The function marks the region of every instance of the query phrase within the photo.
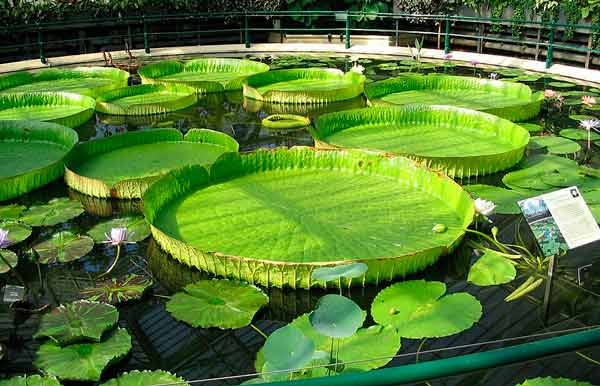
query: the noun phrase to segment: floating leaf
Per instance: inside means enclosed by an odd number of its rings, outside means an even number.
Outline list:
[[[166,303],[166,308],[175,319],[183,321],[194,327],[218,327],[224,329],[231,329],[244,327],[251,323],[254,316],[258,310],[268,303],[269,299],[261,290],[254,286],[242,283],[226,280],[203,280],[187,285],[182,292],[177,293]]]
[[[530,139],[530,147],[535,148],[546,148],[549,153],[561,155],[562,154],[572,154],[577,152],[582,149],[578,143],[565,138],[553,136],[537,136]]]
[[[118,311],[114,306],[107,304],[80,300],[55,308],[49,313],[43,315],[39,329],[34,336],[35,338],[50,337],[56,343],[62,345],[69,344],[76,341],[89,340],[100,342],[103,332],[115,326],[118,320]]]
[[[0,380],[0,386],[61,386],[60,382],[54,377],[41,376],[36,374],[32,375],[19,376],[4,380]]]
[[[82,214],[84,210],[80,202],[70,200],[67,198],[54,198],[44,205],[33,206],[24,212],[20,220],[34,227],[51,226],[66,222]]]
[[[20,217],[21,213],[27,208],[25,206],[16,204],[10,204],[12,205],[0,206],[0,220],[16,220]]]
[[[539,378],[529,379],[526,380],[521,384],[515,386],[594,386],[590,383],[563,378],[541,377],[537,377]]]
[[[31,227],[26,224],[20,222],[8,220],[6,221],[0,220],[0,229],[4,230],[9,231],[8,238],[11,242],[10,246],[17,244],[27,239],[31,235],[32,231]]]
[[[582,100],[579,98],[568,98],[564,100],[563,103],[566,106],[577,106],[583,104]]]
[[[125,276],[117,278],[112,278],[96,282],[94,287],[82,289],[79,295],[87,300],[112,304],[116,304],[127,301],[141,298],[146,290],[153,284],[151,279],[141,275],[130,274]]]
[[[413,280],[394,284],[380,292],[372,303],[371,314],[376,322],[383,325],[392,324],[402,337],[417,339],[431,337],[442,337],[452,335],[468,329],[482,317],[482,306],[476,298],[465,292],[443,296],[446,291],[445,283],[435,281],[429,282],[422,280]]]
[[[274,331],[267,339],[263,348],[267,371],[275,371],[299,369],[303,368],[312,360],[316,345],[297,328],[291,325],[287,325]]]
[[[544,131],[544,127],[538,124],[530,123],[518,123],[518,125],[522,127],[531,133],[535,133]]]
[[[140,242],[150,236],[150,229],[144,218],[141,216],[133,216],[129,217],[126,217],[108,220],[97,224],[86,233],[97,243],[101,243],[107,240],[106,234],[110,234],[112,228],[127,228],[129,237],[127,241],[136,242]]]
[[[566,82],[554,81],[556,82],[549,82],[547,85],[547,87],[554,88],[569,88],[574,87],[577,85],[572,83]]]
[[[97,104],[96,109],[99,112],[110,115],[141,115],[164,114],[174,111],[184,109],[196,103],[197,99],[194,88],[183,85],[173,84],[143,84],[115,89],[102,94],[96,99]]]
[[[519,256],[509,255],[485,248],[484,253],[470,268],[467,281],[479,286],[484,286],[504,284],[510,282],[516,278],[516,269],[511,259]]]
[[[595,119],[595,117],[590,115],[574,114],[573,115],[569,115],[569,118],[573,120],[580,121],[587,120],[591,120]]]
[[[530,191],[547,191],[553,188],[541,180],[542,176],[547,174],[554,173],[568,172],[574,170],[578,167],[577,162],[566,158],[553,155],[536,155],[527,159],[519,165],[523,169],[508,173],[501,179],[505,185],[515,190],[526,193],[536,193]]]
[[[189,386],[189,384],[182,378],[163,370],[147,371],[148,370],[142,371],[135,370],[130,372],[121,374],[116,378],[110,380],[100,385],[101,386],[144,386],[165,385],[165,384],[181,386]]]
[[[542,175],[541,177],[541,181],[546,184],[553,187],[567,187],[576,185],[578,186],[586,180],[585,176],[580,175],[575,171],[565,171],[561,172],[554,172]]]
[[[588,140],[588,131],[581,129],[577,129],[573,128],[571,129],[564,129],[559,132],[560,136],[573,140]],[[590,139],[593,141],[600,140],[600,134],[594,132],[590,132]]]
[[[63,347],[61,347],[52,342],[46,343],[40,346],[37,353],[37,357],[34,363],[34,365],[49,375],[55,376],[62,380],[87,381],[99,381],[103,370],[109,365],[117,362],[126,356],[131,349],[131,338],[125,329],[119,328],[112,332],[101,343],[86,343],[74,344]]]
[[[481,198],[493,202],[496,206],[496,213],[501,214],[517,214],[521,213],[520,209],[517,202],[526,198],[527,196],[515,191],[502,188],[496,186],[475,184],[473,185],[465,185],[464,188],[476,198]]]
[[[320,333],[325,336],[333,338],[346,338],[353,335],[363,323],[362,316],[362,311],[358,305],[350,299],[336,294],[329,294],[320,298],[316,306],[315,310],[311,313],[309,318],[312,326]]]
[[[63,231],[54,234],[50,239],[34,245],[33,248],[39,256],[39,262],[43,264],[66,263],[76,260],[88,254],[94,248],[94,242],[90,237],[77,235],[67,231]]]
[[[354,278],[359,277],[363,275],[367,272],[368,268],[367,264],[361,263],[353,263],[351,264],[347,264],[339,265],[331,267],[324,267],[315,269],[312,273],[312,280],[319,280],[327,282],[337,280],[341,278]]]
[[[13,252],[9,250],[5,249],[0,249],[0,254],[2,258],[1,260],[0,258],[0,274],[8,272],[13,268],[17,266],[18,262],[18,256]],[[10,264],[10,268],[5,262],[5,261]]]

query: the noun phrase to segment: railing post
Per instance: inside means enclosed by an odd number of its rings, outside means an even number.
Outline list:
[[[554,22],[552,22],[551,25],[551,29],[549,33],[547,52],[546,59],[546,68],[550,68],[553,64],[553,53],[554,47],[555,27]]]
[[[45,55],[45,50],[43,38],[42,30],[38,25],[38,38],[39,54],[39,58],[41,62],[41,63],[46,64],[48,63],[47,59]]]
[[[250,48],[251,44],[250,39],[248,21],[248,15],[246,14],[244,14],[244,36],[245,46],[246,48]]]
[[[348,49],[351,47],[350,36],[350,16],[347,12],[346,14],[345,33],[345,48]]]
[[[450,51],[450,28],[451,28],[450,24],[450,20],[448,16],[446,16],[445,21],[445,27],[444,46],[444,51],[447,55]]]
[[[148,38],[148,27],[145,15],[142,16],[143,24],[143,30],[144,46],[144,50],[146,54],[149,54],[150,52],[150,48]]]

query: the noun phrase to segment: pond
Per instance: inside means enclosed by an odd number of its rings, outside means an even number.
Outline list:
[[[132,350],[124,359],[105,369],[99,385],[127,370],[166,370],[198,385],[236,385],[253,377],[238,377],[256,373],[255,360],[268,335],[319,306],[318,302],[324,295],[340,293],[354,301],[363,310],[370,310],[376,296],[384,289],[400,279],[338,289],[261,288],[268,296],[268,303],[257,312],[251,325],[235,329],[195,328],[174,318],[166,309],[168,299],[187,285],[213,276],[182,264],[161,249],[142,224],[138,235],[142,240],[122,246],[116,266],[105,278],[118,278],[133,274],[153,279],[153,285],[141,298],[118,304],[118,325],[131,335]],[[395,366],[467,354],[560,335],[600,324],[600,283],[596,265],[577,271],[597,259],[600,250],[593,245],[576,249],[559,258],[553,280],[542,280],[538,288],[513,301],[504,300],[534,273],[539,278],[546,274],[547,262],[517,265],[516,278],[503,285],[478,286],[467,280],[470,268],[478,257],[471,242],[463,242],[451,253],[420,273],[410,275],[407,280],[445,283],[446,294],[470,294],[478,300],[483,311],[481,317],[452,333],[402,339],[402,345],[396,356],[384,366]],[[31,206],[45,204],[51,199],[67,197],[80,202],[85,210],[53,225],[33,228],[33,234],[24,242],[11,249],[22,257],[15,273],[0,275],[0,287],[25,283],[29,289],[26,302],[11,306],[0,304],[0,343],[8,350],[0,361],[0,378],[37,372],[34,362],[41,341],[33,338],[45,310],[82,298],[81,291],[92,286],[114,261],[116,247],[97,243],[80,258],[67,263],[37,264],[30,249],[60,231],[84,235],[97,225],[113,218],[141,216],[141,203],[137,200],[128,201],[93,198],[67,188],[62,179],[4,204]],[[305,128],[290,130],[269,130],[262,125],[262,120],[272,114],[296,114],[310,117],[313,121],[324,114],[368,106],[364,96],[328,104],[310,105],[276,105],[245,98],[240,90],[203,96],[194,105],[174,112],[141,117],[125,117],[97,113],[76,130],[82,142],[153,128],[175,128],[184,134],[194,128],[204,128],[228,134],[238,142],[240,153],[266,148],[316,145],[312,133]],[[490,68],[480,65],[455,66],[450,62],[426,63],[416,66],[410,59],[362,57],[358,61],[365,69],[368,84],[408,72],[459,75],[480,79],[497,78],[505,82],[525,84],[535,91],[552,89],[562,96],[544,100],[541,114],[524,125],[533,137],[541,133],[559,135],[563,129],[577,129],[580,119],[600,117],[600,110],[581,103],[581,96],[590,95],[600,98],[600,89],[512,69]],[[513,385],[538,376],[565,377],[600,384],[600,346],[578,352],[566,353],[558,357],[430,381],[431,385]],[[558,143],[572,150],[562,151],[537,140],[531,141],[526,153],[528,160],[549,152],[594,168],[600,167],[599,141],[588,150],[585,135],[569,136],[580,145]],[[334,67],[347,71],[353,66],[353,57],[306,56],[252,57],[276,68],[311,68]],[[534,237],[520,215],[499,213],[490,218],[499,230],[498,240],[507,243],[519,243],[538,255]],[[482,184],[501,186],[505,172],[456,179],[461,185]],[[458,105],[494,107],[493,95],[485,93],[464,96]],[[357,357],[364,360],[374,359],[387,352],[376,347],[363,347]],[[427,103],[442,104],[450,97],[429,93]],[[369,312],[363,326],[368,327],[377,323]],[[467,309],[450,309],[459,321]],[[242,237],[258,237],[257,230],[249,229]],[[481,230],[488,233],[493,225],[483,220]],[[132,76],[130,84],[140,84],[139,76]],[[68,384],[93,384],[89,382],[64,382]],[[102,240],[104,227],[96,232]],[[238,234],[227,234],[225,238],[236,238]],[[419,95],[403,96],[418,99]]]

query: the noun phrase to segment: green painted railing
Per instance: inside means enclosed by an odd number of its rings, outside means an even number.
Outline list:
[[[451,51],[452,39],[470,39],[482,42],[506,43],[536,47],[539,55],[545,57],[547,68],[553,64],[556,49],[585,53],[587,57],[586,67],[589,62],[591,55],[600,54],[600,50],[592,45],[592,40],[600,41],[600,26],[581,24],[570,24],[532,20],[506,19],[487,17],[475,17],[451,15],[424,15],[393,13],[381,13],[365,14],[357,12],[323,11],[284,11],[282,12],[245,12],[157,14],[134,15],[116,18],[69,20],[0,27],[0,38],[11,34],[37,31],[37,43],[1,44],[9,39],[0,39],[0,54],[9,50],[17,50],[29,46],[37,46],[39,51],[39,59],[46,63],[47,46],[83,42],[83,38],[56,40],[46,40],[51,33],[63,30],[77,30],[77,28],[108,25],[127,27],[128,35],[101,35],[88,39],[140,38],[146,53],[158,46],[154,40],[163,36],[175,36],[177,40],[182,36],[193,34],[208,35],[226,34],[230,36],[239,34],[240,42],[249,48],[255,40],[261,42],[258,35],[276,31],[283,34],[300,33],[321,34],[326,32],[330,36],[334,33],[343,38],[346,49],[352,46],[352,38],[364,33],[388,35],[398,37],[402,34],[408,34],[412,36],[438,36],[439,41],[443,35],[443,48],[446,53]],[[541,31],[537,39],[513,37],[507,37],[494,33],[483,36],[478,33],[460,33],[455,26],[460,23],[467,23],[483,25],[494,25],[509,29],[516,28],[533,28]],[[181,21],[220,20],[225,21],[219,23],[219,28],[198,29],[170,32],[152,31],[160,26],[175,25]],[[557,33],[566,30],[584,32],[591,36],[587,46],[570,42],[557,42]],[[317,18],[314,26],[308,27],[291,19],[308,16]],[[268,19],[279,19],[286,26],[268,26]],[[368,23],[358,23],[366,16],[373,20]],[[141,32],[130,32],[132,24]],[[431,31],[431,25],[438,25],[438,31]],[[417,20],[423,24],[413,24]],[[400,28],[402,22],[405,29]]]

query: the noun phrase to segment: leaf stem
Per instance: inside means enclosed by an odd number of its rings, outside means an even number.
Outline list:
[[[269,338],[268,337],[265,333],[252,323],[249,323],[250,327],[252,328],[264,338],[265,340]]]
[[[0,258],[4,264],[8,267],[9,271],[13,272],[21,284],[25,287],[27,287],[24,280],[23,279],[16,269],[6,260],[4,256],[0,253]]]
[[[113,262],[106,272],[98,276],[99,278],[108,275],[115,267],[116,266],[120,256],[121,249],[121,245],[119,244],[117,244],[117,249],[116,256]]]
[[[480,236],[484,238],[488,241],[495,245],[497,247],[504,253],[509,253],[505,246],[488,235],[482,232],[475,230],[467,228],[466,227],[466,232],[469,232]]]

